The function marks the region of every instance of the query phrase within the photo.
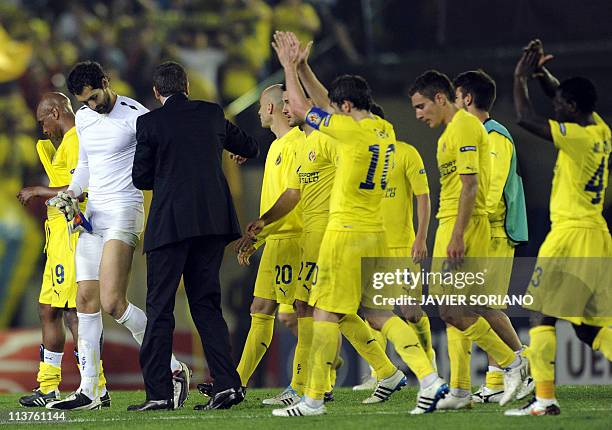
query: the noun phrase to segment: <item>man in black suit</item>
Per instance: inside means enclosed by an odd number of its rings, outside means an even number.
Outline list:
[[[166,62],[156,68],[153,79],[155,97],[163,106],[137,118],[137,142],[132,175],[134,185],[141,190],[153,190],[153,197],[144,240],[144,251],[147,257],[147,295],[146,312],[148,320],[140,355],[147,397],[144,404],[129,406],[129,410],[170,409],[173,390],[169,362],[171,355],[175,296],[182,274],[193,320],[198,330],[214,383],[214,394],[207,405],[198,405],[196,409],[228,408],[244,399],[244,394],[230,351],[228,328],[222,314],[219,273],[225,246],[240,236],[240,229],[227,182],[221,167],[223,149],[248,159],[258,155],[258,143],[226,119],[220,105],[202,101],[190,101],[187,96],[189,87],[186,73],[178,63]]]

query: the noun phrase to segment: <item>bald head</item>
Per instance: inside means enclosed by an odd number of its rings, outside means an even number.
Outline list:
[[[54,144],[58,144],[62,140],[65,133],[75,125],[74,115],[70,100],[64,94],[57,92],[51,92],[43,95],[37,107],[36,114],[37,120],[41,126],[43,132]]]
[[[261,95],[260,101],[263,103],[272,103],[275,107],[282,103],[282,97],[284,89],[284,84],[276,84],[266,88]]]
[[[50,92],[45,94],[44,94],[39,102],[37,109],[37,113],[48,113],[55,108],[60,112],[73,112],[72,109],[71,103],[67,96],[59,92]]]

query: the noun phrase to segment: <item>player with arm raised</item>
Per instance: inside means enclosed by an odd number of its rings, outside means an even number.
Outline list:
[[[310,76],[300,75],[303,84],[316,106],[311,108],[299,83],[296,58],[280,54],[279,58],[284,68],[289,99],[294,115],[303,118],[309,126],[333,138],[337,144],[338,160],[335,179],[331,193],[329,221],[321,243],[318,259],[318,279],[310,294],[309,305],[313,306],[313,338],[309,363],[311,368],[303,400],[290,407],[272,411],[275,416],[319,415],[325,413],[323,397],[327,384],[328,367],[334,362],[337,353],[339,332],[343,333],[374,368],[380,380],[374,394],[363,403],[383,402],[405,383],[404,375],[391,363],[378,343],[372,340],[369,327],[356,314],[360,306],[373,306],[372,298],[361,284],[361,257],[382,258],[388,254],[380,207],[389,167],[389,159],[394,149],[395,136],[392,125],[370,113],[372,101],[369,87],[362,77],[351,75],[339,76],[331,85],[329,98],[312,72]],[[415,413],[422,413],[433,409],[446,388],[446,384],[435,374],[422,348],[412,348],[410,361],[418,377],[428,385],[421,393]],[[286,53],[296,40],[285,34],[276,32],[275,39],[278,53]],[[387,323],[402,330],[391,330],[404,337],[404,324],[399,318],[390,316]],[[412,330],[413,344],[420,345]],[[395,323],[394,317],[402,323],[401,327]]]
[[[610,128],[595,111],[597,96],[595,86],[588,79],[580,77],[569,78],[560,83],[544,65],[553,57],[545,54],[541,42],[537,39],[530,42],[516,66],[514,74],[514,102],[519,125],[547,142],[552,142],[558,153],[554,173],[550,202],[551,229],[539,250],[536,265],[527,293],[533,296],[533,304],[526,307],[534,312],[531,319],[529,358],[531,370],[536,386],[535,396],[525,407],[506,411],[506,415],[523,416],[559,415],[560,411],[554,388],[556,344],[555,323],[560,317],[571,322],[579,339],[595,350],[600,351],[612,361],[612,344],[610,284],[610,259],[612,255],[612,241],[607,224],[602,214],[604,197],[608,182],[608,169],[612,144]],[[556,119],[546,119],[536,113],[529,97],[528,82],[534,76],[538,77],[545,93],[551,98]]]

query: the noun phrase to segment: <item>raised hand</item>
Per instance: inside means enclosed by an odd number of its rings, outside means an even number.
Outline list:
[[[537,70],[538,70],[539,54],[538,52],[532,49],[528,49],[523,52],[523,54],[515,67],[514,76],[518,78],[528,78],[534,76]]]
[[[554,56],[550,54],[545,54],[542,43],[540,39],[532,39],[526,48],[524,48],[524,51],[532,51],[536,53],[538,58],[537,67],[538,71],[548,62],[554,58]]]
[[[306,64],[308,59],[313,42],[311,41],[305,44],[301,43],[293,32],[288,32],[287,35],[290,41],[292,47],[297,47],[297,52],[296,61],[297,65]]]
[[[276,31],[273,36],[272,46],[276,53],[280,63],[283,68],[291,67],[296,65],[299,51],[299,44],[296,45],[289,36],[287,32]]]

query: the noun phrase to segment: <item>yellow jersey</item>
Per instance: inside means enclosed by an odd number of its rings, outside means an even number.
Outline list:
[[[306,120],[308,124],[322,133],[334,138],[337,144],[337,157],[336,172],[330,200],[330,212],[327,230],[341,231],[376,232],[384,231],[382,219],[381,203],[387,186],[388,175],[392,165],[392,158],[395,147],[395,136],[393,125],[377,116],[368,117],[358,121],[347,115],[330,114],[317,107],[313,107],[307,114]]]
[[[260,204],[260,216],[269,210],[288,187],[288,183],[294,172],[294,168],[296,152],[305,140],[305,135],[298,127],[294,127],[283,136],[273,141],[268,152],[265,163]],[[281,219],[264,227],[258,236],[260,240],[264,238],[278,239],[300,235],[302,230],[301,203],[282,219]]]
[[[287,187],[300,190],[301,196],[303,227],[305,232],[320,231],[325,231],[329,217],[330,198],[336,170],[335,166],[338,144],[330,137],[314,129],[306,138],[296,153],[296,167]]]
[[[608,164],[612,145],[611,130],[598,114],[593,113],[595,124],[584,127],[574,123],[558,122],[553,120],[549,120],[551,132],[554,144],[559,150],[554,172],[550,204],[551,222],[553,228],[566,225],[607,229],[607,224],[602,214],[604,197],[608,182]]]
[[[478,174],[478,188],[473,215],[487,215],[487,197],[491,165],[488,137],[485,128],[478,118],[464,110],[458,110],[453,117],[438,140],[437,157],[441,188],[440,193],[440,203],[437,218],[456,217],[458,213],[459,200],[462,188],[460,175],[473,174]]]
[[[72,177],[78,163],[79,151],[79,143],[75,127],[72,128],[66,132],[57,150],[50,140],[38,140],[36,147],[40,160],[49,179],[49,187],[62,187],[70,185]],[[63,216],[60,211],[53,207],[47,207],[47,218],[50,220]],[[85,208],[85,202],[80,204],[82,212]]]
[[[427,177],[422,158],[415,147],[397,140],[395,147],[394,167],[389,171],[389,180],[382,203],[382,210],[385,230],[387,235],[387,241],[390,248],[403,247],[411,247],[415,238],[413,222],[413,195],[429,194],[429,189]]]
[[[490,182],[487,197],[487,205],[491,227],[491,237],[507,237],[505,230],[506,205],[503,196],[505,186],[509,175],[513,151],[513,143],[505,136],[493,130],[488,134],[489,144],[489,151],[491,159],[491,171]]]

